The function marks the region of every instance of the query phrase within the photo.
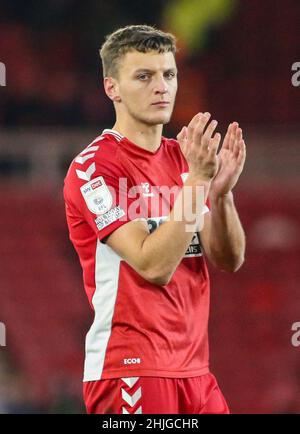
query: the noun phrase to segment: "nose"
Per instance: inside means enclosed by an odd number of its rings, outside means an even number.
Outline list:
[[[165,81],[164,77],[158,77],[155,83],[155,93],[158,94],[163,94],[167,93],[168,89],[167,90],[167,85]]]

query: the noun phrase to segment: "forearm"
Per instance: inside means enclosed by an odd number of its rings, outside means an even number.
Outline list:
[[[143,259],[144,267],[155,276],[161,277],[164,282],[169,280],[180,262],[186,251],[197,228],[197,222],[201,221],[204,205],[208,195],[210,183],[190,178],[188,178],[183,188],[176,199],[172,210],[167,220],[158,228],[146,237],[142,245],[141,254]],[[191,221],[189,217],[192,214],[198,217]],[[203,195],[201,201],[199,195],[199,189]],[[185,189],[186,187],[191,189],[189,194]]]
[[[245,235],[235,206],[232,192],[220,197],[216,196],[215,197],[212,191],[210,195],[211,213],[211,221],[209,239],[210,258],[213,263],[220,268],[231,272],[236,271],[242,264],[244,260],[245,250]]]

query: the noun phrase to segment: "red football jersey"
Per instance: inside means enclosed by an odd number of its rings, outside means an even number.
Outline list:
[[[164,205],[168,204],[172,208],[175,196],[165,197],[158,187],[163,186],[181,188],[188,173],[188,165],[176,140],[163,138],[157,152],[150,152],[136,145],[114,130],[104,130],[102,135],[98,137],[72,161],[65,179],[64,194],[70,238],[78,254],[83,271],[84,286],[91,306],[94,311],[94,321],[86,337],[86,352],[84,374],[84,381],[139,376],[170,377],[174,378],[198,376],[208,373],[208,340],[207,333],[209,310],[209,276],[201,248],[200,235],[196,232],[186,253],[167,285],[161,286],[149,283],[106,244],[104,238],[120,226],[135,218],[147,218],[149,230],[153,231],[161,224],[169,213]],[[143,204],[133,195],[137,189]]]

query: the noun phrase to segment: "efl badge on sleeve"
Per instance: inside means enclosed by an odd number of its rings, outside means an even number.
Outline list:
[[[96,178],[83,185],[80,189],[89,210],[93,213],[97,215],[101,215],[105,213],[111,209],[113,202],[113,198],[102,176]]]

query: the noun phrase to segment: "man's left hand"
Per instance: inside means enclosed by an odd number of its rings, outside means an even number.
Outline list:
[[[216,197],[224,196],[230,192],[236,184],[244,166],[246,155],[246,148],[244,140],[243,141],[242,130],[236,121],[229,125],[229,126],[221,148],[218,154],[218,171],[213,179],[211,187],[211,194]]]

